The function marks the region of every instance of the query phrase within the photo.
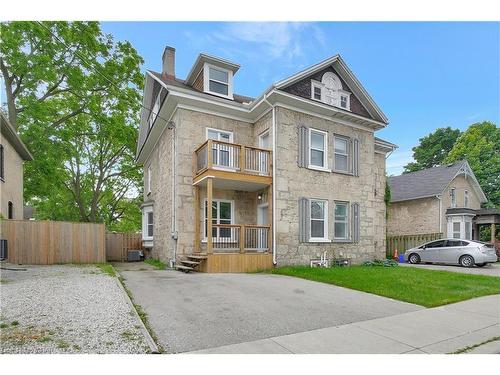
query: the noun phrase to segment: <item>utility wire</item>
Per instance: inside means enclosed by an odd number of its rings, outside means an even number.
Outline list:
[[[78,51],[74,51],[74,53],[86,67],[93,70],[105,79],[122,93],[122,88],[117,85],[113,80],[109,78],[103,73],[95,66],[88,62]],[[70,50],[70,46],[62,40],[49,28],[40,21],[33,21],[38,24],[51,34],[61,44]],[[162,119],[167,123],[168,121],[150,108],[140,103],[141,107],[147,110],[158,118]],[[124,97],[130,100],[130,98],[135,104],[135,100],[128,96]],[[93,55],[93,57],[97,59],[97,56]],[[127,94],[123,93],[125,95]]]

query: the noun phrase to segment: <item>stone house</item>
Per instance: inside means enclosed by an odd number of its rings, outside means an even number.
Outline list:
[[[1,127],[0,146],[0,191],[1,203],[0,211],[2,219],[15,219],[22,220],[24,217],[23,211],[24,207],[23,192],[23,163],[34,159],[20,138],[18,134],[5,115],[0,111],[0,123]]]
[[[386,211],[384,200],[386,154],[397,146],[374,136],[375,132],[387,126],[388,120],[339,55],[334,56],[272,85],[256,99],[234,93],[234,80],[240,65],[217,57],[200,54],[186,78],[182,80],[175,76],[175,48],[167,47],[163,53],[162,72],[147,71],[146,75],[136,160],[144,168],[143,242],[154,257],[185,270],[193,267],[206,272],[236,272],[270,268],[274,265],[307,264],[326,253],[327,258],[349,258],[354,263],[385,257]]]
[[[494,240],[495,223],[500,223],[500,212],[496,210],[481,209],[481,204],[485,203],[487,199],[467,161],[462,161],[452,164],[440,166],[398,176],[392,176],[387,179],[391,190],[391,200],[388,211],[387,231],[389,236],[441,233],[446,238],[479,239],[479,225],[492,225],[492,240]]]

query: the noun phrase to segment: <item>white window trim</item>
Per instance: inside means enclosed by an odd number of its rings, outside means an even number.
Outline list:
[[[346,201],[334,201],[333,220],[334,224],[333,229],[333,239],[336,240],[345,241],[350,240],[350,203]],[[341,204],[346,206],[346,220],[344,221],[337,221],[335,215],[335,209],[338,204]],[[346,236],[344,237],[336,237],[335,234],[335,224],[337,223],[345,223],[346,225],[346,232],[345,230]]]
[[[142,222],[142,237],[143,241],[149,241],[153,240],[154,236],[154,218],[153,221],[153,236],[148,236],[148,223],[149,225],[148,218],[148,214],[153,211],[153,206],[147,206],[143,208],[142,215],[143,215]]]
[[[315,100],[316,101],[323,102],[323,90],[324,84],[321,83],[321,82],[313,80],[311,80],[311,99]],[[320,99],[316,99],[314,96],[314,90],[315,88],[319,88],[321,92],[321,97]]]
[[[235,219],[235,207],[234,200],[218,199],[212,199],[212,202],[221,202],[230,203],[231,205],[231,221],[230,225],[234,225]],[[205,222],[207,219],[205,211],[205,205],[207,205],[207,201],[208,201],[205,197],[203,200],[202,212],[203,210],[203,223],[202,221],[203,235],[202,242],[207,242],[207,233],[205,233]],[[218,218],[216,218],[219,223],[220,220],[220,210],[217,210]],[[207,209],[208,211],[208,206]]]
[[[328,200],[322,199],[309,199],[309,210],[310,214],[309,221],[309,242],[331,242],[328,236]],[[312,216],[311,211],[312,213],[311,207],[313,202],[323,202],[324,204],[324,236],[322,237],[313,237],[311,236],[312,230],[312,221],[315,220],[321,220],[319,219],[313,219]]]
[[[350,99],[351,93],[348,92],[343,90],[338,90],[339,94],[338,107],[342,109],[347,111],[351,111],[350,108]],[[342,107],[341,104],[341,98],[342,96],[346,96],[347,100],[346,102],[347,106],[346,108]]]
[[[464,190],[464,207],[467,208],[469,204],[468,205],[469,201],[469,192],[466,188],[466,190]]]
[[[233,71],[211,64],[205,63],[204,66],[204,92],[221,97],[226,98],[233,99]],[[219,81],[214,79],[210,79],[209,74],[209,68],[211,68],[222,71],[227,72],[228,76],[228,82]],[[210,91],[210,87],[209,84],[210,80],[228,86],[228,95],[221,94],[216,92]]]
[[[266,136],[270,137],[270,129],[268,129],[259,134],[259,148],[263,148],[262,141],[262,139]]]
[[[331,104],[325,100],[325,84],[319,81],[311,79],[311,99],[315,101],[320,102],[337,107],[344,110],[351,112],[350,105],[350,99],[351,93],[340,88],[336,90],[338,94],[338,97],[335,103]],[[314,96],[314,88],[319,88],[321,91],[321,99],[316,99]],[[345,96],[347,99],[347,107],[345,108],[341,106],[341,96]],[[337,75],[333,75],[335,76],[339,86],[341,87],[341,82]]]
[[[210,139],[208,137],[209,130],[210,131],[212,131],[220,133],[224,133],[229,134],[230,138],[229,143],[233,143],[234,141],[233,136],[233,132],[215,128],[206,127],[206,140]],[[219,139],[217,140],[223,142],[224,142]]]
[[[328,167],[328,133],[324,131],[316,129],[310,128],[309,127],[308,142],[308,150],[309,156],[308,154],[309,163],[308,168],[311,169],[330,172],[330,170]],[[324,135],[324,141],[323,150],[319,150],[319,151],[323,151],[323,167],[311,164],[311,150],[313,150],[311,143],[311,133],[313,132],[320,133]],[[314,149],[317,150],[319,149]]]
[[[452,208],[456,208],[456,190],[453,186],[450,190],[450,207]]]
[[[335,172],[350,174],[352,173],[350,166],[352,158],[350,154],[351,151],[352,153],[352,148],[350,146],[351,142],[350,138],[344,136],[338,135],[334,135],[333,144],[333,166],[332,170]],[[336,154],[347,156],[347,170],[338,169],[336,165],[335,158]],[[346,141],[346,147],[347,151],[345,154],[341,153],[335,151],[335,141],[338,139]]]
[[[152,173],[151,166],[150,164],[147,169],[147,195],[150,195],[151,193],[151,177]]]

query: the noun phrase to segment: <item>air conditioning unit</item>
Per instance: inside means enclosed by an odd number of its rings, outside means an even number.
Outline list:
[[[4,260],[8,258],[8,243],[6,239],[0,239],[0,260]]]
[[[140,250],[129,250],[127,256],[127,261],[131,262],[140,261],[143,257],[144,256],[142,251]]]

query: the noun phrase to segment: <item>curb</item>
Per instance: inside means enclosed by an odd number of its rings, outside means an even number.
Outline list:
[[[115,271],[119,276],[116,277],[116,282],[123,293],[127,302],[130,306],[140,324],[141,330],[144,336],[152,354],[159,354],[160,352],[157,345],[150,334],[139,315],[132,301],[124,288],[124,287],[119,279],[121,276],[115,267]]]

